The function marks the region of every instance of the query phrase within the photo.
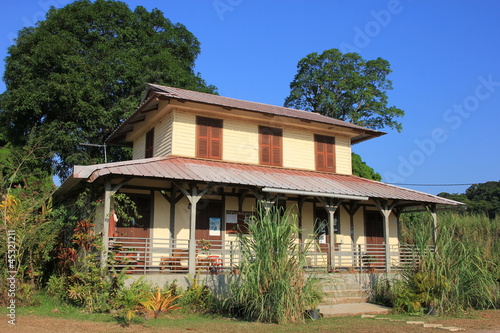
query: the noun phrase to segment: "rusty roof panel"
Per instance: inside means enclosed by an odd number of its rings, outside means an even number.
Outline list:
[[[192,181],[225,185],[234,185],[291,190],[295,191],[316,192],[328,194],[348,195],[375,198],[398,200],[449,205],[458,205],[458,202],[425,193],[354,176],[320,172],[235,163],[174,156],[168,156],[88,166],[75,167],[73,179],[85,179],[92,182],[105,175],[117,175],[154,178],[177,181]]]

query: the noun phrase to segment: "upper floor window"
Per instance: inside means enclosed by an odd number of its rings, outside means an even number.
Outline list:
[[[196,117],[197,127],[197,134],[196,153],[198,158],[222,159],[222,135],[223,121],[219,119],[216,119],[204,117]]]
[[[315,156],[316,170],[320,171],[324,171],[335,172],[335,138],[327,136],[319,135],[314,135],[315,143]]]
[[[154,147],[154,128],[153,128],[146,133],[145,153],[145,158],[149,158],[153,157]]]
[[[260,126],[259,129],[259,138],[260,160],[260,164],[266,165],[277,166],[282,166],[282,129]]]

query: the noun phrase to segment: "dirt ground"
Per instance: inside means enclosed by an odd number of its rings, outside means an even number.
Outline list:
[[[269,325],[254,323],[245,323],[229,320],[225,323],[218,321],[208,327],[206,322],[202,324],[196,324],[173,328],[165,327],[147,327],[140,325],[133,325],[129,327],[122,327],[115,323],[84,321],[30,315],[17,318],[15,326],[9,325],[4,317],[0,326],[0,332],[39,333],[51,333],[56,332],[81,333],[148,332],[184,332],[188,331],[207,332],[291,332],[295,331],[306,332],[326,332],[330,331],[376,333],[374,332],[395,333],[403,332],[418,333],[422,332],[433,333],[441,333],[446,331],[434,328],[425,328],[420,325],[409,325],[404,322],[391,322],[387,320],[365,319],[358,318],[355,322],[349,320],[345,321],[322,320],[309,325],[287,326]],[[466,332],[487,333],[500,332],[500,310],[491,310],[475,313],[473,318],[464,318],[446,319],[435,317],[415,318],[415,321],[423,321],[427,323],[438,323],[443,325],[463,328]]]

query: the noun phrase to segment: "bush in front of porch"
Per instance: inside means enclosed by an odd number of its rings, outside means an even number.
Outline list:
[[[307,266],[305,254],[308,250],[308,246],[297,242],[300,230],[297,225],[296,216],[290,212],[274,207],[270,209],[259,207],[256,215],[248,225],[249,235],[239,234],[242,252],[239,277],[232,286],[232,294],[228,301],[229,305],[247,319],[280,324],[303,321],[305,311],[314,308],[318,305],[321,298],[321,289],[317,280],[312,277],[306,277],[303,267]]]
[[[500,245],[498,241],[500,234],[500,218],[492,220],[485,216],[466,214],[444,213],[439,216],[438,232],[434,251],[428,248],[432,243],[432,222],[423,215],[407,216],[404,220],[405,236],[408,241],[416,246],[415,261],[402,273],[402,280],[395,284],[394,306],[401,311],[419,313],[423,313],[425,309],[431,308],[440,313],[460,313],[470,308],[479,309],[498,308],[500,304]]]

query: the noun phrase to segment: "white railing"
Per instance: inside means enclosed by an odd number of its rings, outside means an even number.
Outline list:
[[[143,274],[151,272],[168,273],[187,273],[189,266],[189,254],[190,240],[182,239],[119,237],[114,237],[109,240],[109,257],[114,268],[119,270],[126,267],[128,273],[136,273]],[[386,271],[386,245],[380,245],[360,244],[356,245],[346,244],[336,244],[331,258],[328,244],[323,244],[310,247],[306,257],[307,261],[306,269],[316,270],[364,272],[369,271]],[[207,273],[214,273],[229,272],[238,266],[241,256],[237,241],[210,241],[210,249],[203,249],[198,239],[195,244],[196,248],[195,269]],[[407,245],[389,245],[390,270],[400,269],[409,264],[418,261],[419,255],[413,246]]]

